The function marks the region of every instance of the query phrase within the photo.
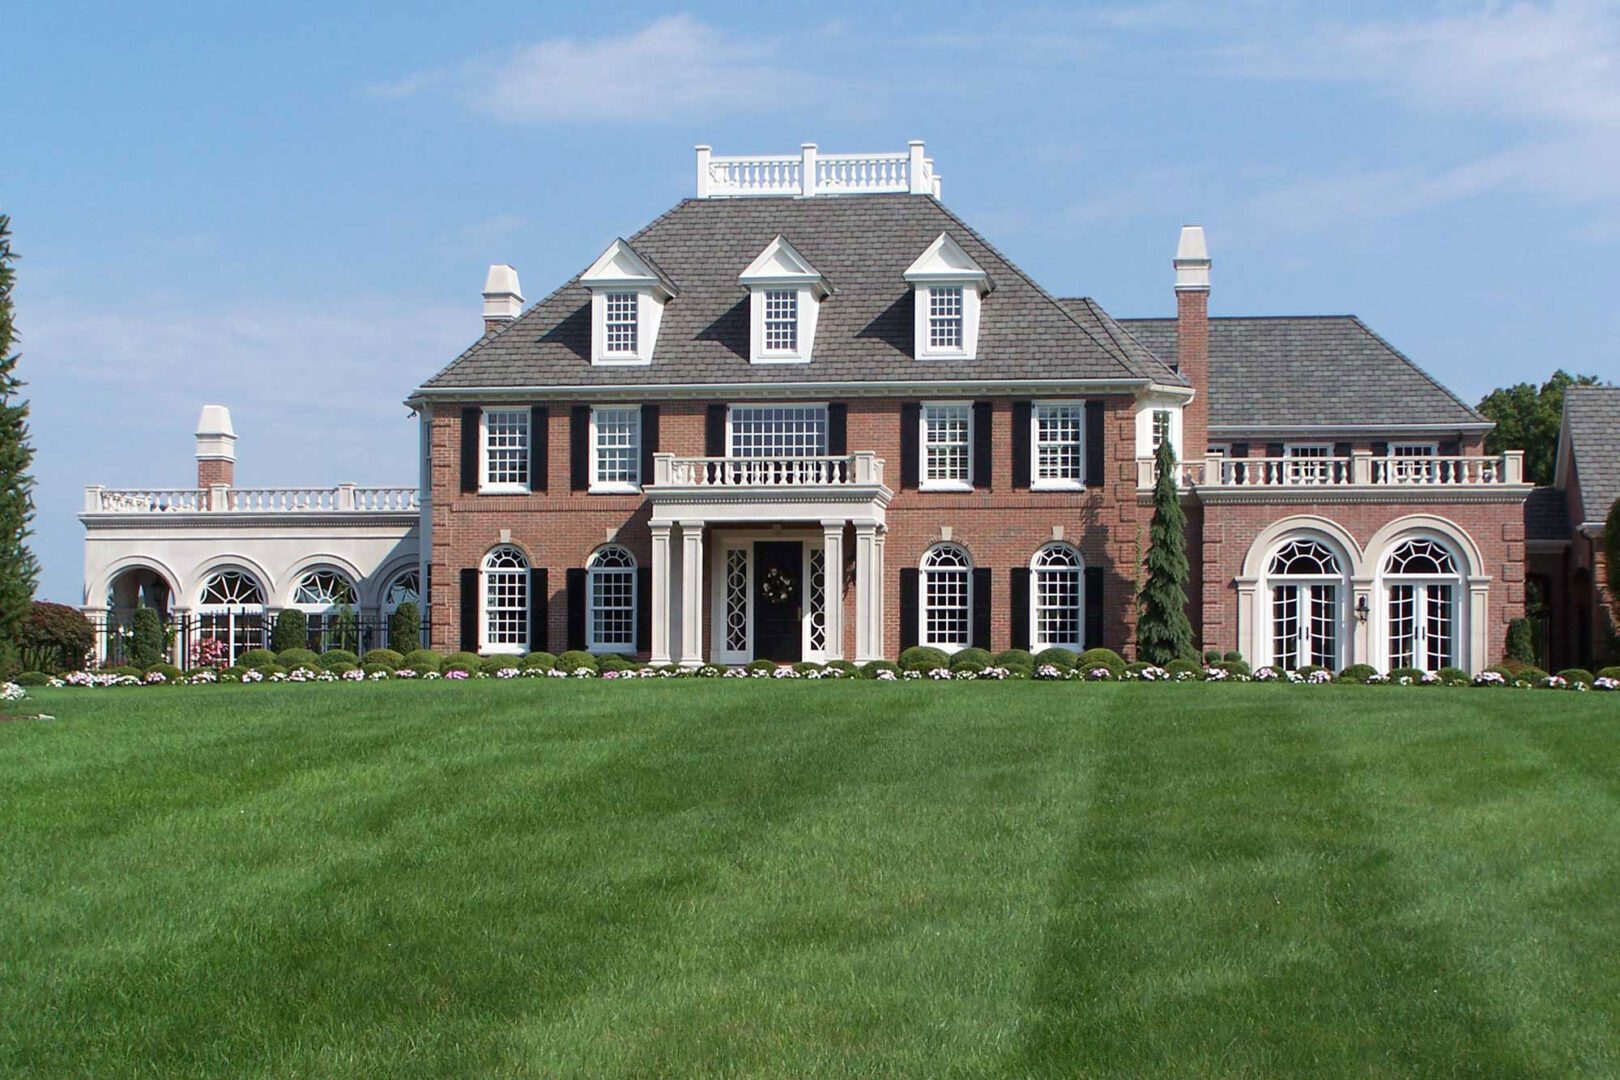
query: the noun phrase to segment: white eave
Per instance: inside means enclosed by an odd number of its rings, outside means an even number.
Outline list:
[[[947,233],[942,232],[904,273],[904,279],[911,284],[975,284],[982,294],[991,291],[992,284],[988,275]]]
[[[590,289],[634,289],[649,288],[666,300],[676,295],[673,285],[626,241],[621,238],[614,241],[581,276],[580,282]]]
[[[739,276],[739,281],[750,289],[774,286],[808,286],[817,290],[824,299],[834,292],[826,278],[783,236],[778,234]]]

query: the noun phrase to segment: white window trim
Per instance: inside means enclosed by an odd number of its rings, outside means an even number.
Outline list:
[[[1284,458],[1302,457],[1300,451],[1322,451],[1321,456],[1331,458],[1333,454],[1333,443],[1305,442],[1303,443],[1285,443],[1284,448]],[[1302,456],[1307,460],[1315,460],[1315,454]]]
[[[1086,627],[1085,621],[1086,583],[1085,576],[1086,566],[1084,556],[1076,545],[1062,541],[1053,541],[1039,546],[1029,560],[1029,597],[1028,608],[1029,616],[1028,639],[1031,643],[1031,652],[1038,652],[1046,648],[1059,647],[1079,652],[1084,651]],[[1042,551],[1055,546],[1071,548],[1076,554],[1079,563],[1074,572],[1078,575],[1077,596],[1079,639],[1076,643],[1046,641],[1039,633],[1041,607],[1039,587],[1039,578],[1042,568],[1035,565]]]
[[[1029,438],[1030,491],[1072,491],[1083,490],[1086,485],[1085,467],[1086,461],[1086,425],[1084,413],[1085,400],[1068,399],[1064,400],[1040,400],[1031,402]],[[1079,459],[1081,476],[1077,479],[1039,478],[1039,414],[1042,408],[1077,407],[1081,409],[1080,435],[1077,454]]]
[[[641,492],[643,483],[649,482],[648,478],[641,477],[642,448],[645,437],[643,407],[635,403],[616,404],[592,406],[590,413],[588,453],[588,494],[636,494]],[[634,447],[633,459],[636,476],[636,482],[615,481],[603,482],[598,480],[598,427],[597,416],[600,409],[619,410],[634,410],[637,415],[636,441]]]
[[[919,409],[918,434],[920,482],[918,490],[925,491],[962,493],[974,491],[973,466],[975,429],[973,403],[964,401],[924,401]],[[927,480],[928,468],[928,412],[929,408],[960,408],[965,410],[967,415],[967,480]]]
[[[755,542],[777,540],[800,541],[804,544],[803,581],[806,592],[800,624],[803,661],[821,663],[842,658],[841,644],[829,641],[830,648],[816,650],[810,647],[812,613],[808,589],[812,554],[826,551],[824,532],[787,528],[779,534],[714,530],[706,542],[708,567],[706,587],[709,607],[706,616],[710,633],[712,663],[728,665],[746,664],[754,659],[754,617],[753,592],[755,567],[754,548]],[[745,619],[747,646],[742,650],[726,650],[726,553],[734,549],[746,550],[746,604]],[[842,594],[842,585],[826,581],[828,607],[842,601],[833,599],[832,590]]]
[[[803,401],[782,401],[766,402],[752,401],[728,403],[726,416],[724,454],[727,459],[733,457],[734,439],[734,430],[733,419],[735,411],[739,409],[763,409],[780,408],[821,409],[827,414],[824,418],[824,425],[830,425],[830,402],[824,401],[807,402]],[[822,454],[817,456],[826,456],[828,449],[825,445]],[[830,438],[830,432],[824,427],[824,434]]]
[[[981,314],[981,299],[989,289],[989,276],[948,234],[942,232],[906,270],[903,277],[913,288],[914,358],[918,360],[976,360]],[[931,292],[934,287],[962,289],[962,343],[960,348],[934,348],[930,342],[930,322]]]
[[[918,645],[940,650],[947,655],[972,647],[975,616],[975,604],[974,573],[976,565],[971,553],[965,546],[955,542],[943,542],[930,545],[925,551],[918,563]],[[931,572],[928,563],[929,556],[936,550],[943,547],[954,548],[963,552],[966,557],[967,565],[960,570],[965,576],[965,608],[967,627],[967,641],[963,643],[950,643],[938,642],[930,639],[928,612],[928,576]],[[957,572],[955,567],[940,572]]]
[[[531,493],[533,478],[531,474],[527,483],[500,482],[494,484],[488,480],[490,462],[487,419],[490,412],[522,414],[525,434],[523,450],[532,464],[532,441],[534,434],[532,427],[532,410],[520,408],[491,406],[480,409],[479,432],[479,494],[517,494],[526,495]]]
[[[766,282],[750,286],[750,319],[751,327],[750,362],[756,364],[806,364],[811,362],[819,311],[819,302],[815,289],[810,285],[797,282]],[[792,292],[796,294],[796,347],[792,350],[765,349],[765,316],[766,294],[770,292]]]
[[[651,364],[664,305],[651,286],[622,284],[591,287],[592,363],[597,366],[647,366]],[[608,351],[606,345],[606,319],[607,297],[611,293],[633,293],[637,298],[637,347],[634,352]]]
[[[587,651],[594,653],[615,653],[623,655],[630,655],[636,652],[636,641],[640,635],[639,614],[640,565],[631,552],[633,565],[628,568],[621,567],[603,568],[588,564],[586,587],[586,625]],[[628,644],[599,642],[595,636],[596,623],[595,616],[595,579],[601,573],[629,573],[631,581],[630,603],[631,623],[631,640]],[[593,552],[589,562],[594,562],[597,553]],[[614,544],[609,547],[622,545]]]
[[[532,594],[532,564],[525,553],[518,552],[524,562],[523,569],[501,568],[497,572],[524,574],[524,641],[520,643],[491,643],[489,631],[488,576],[492,569],[487,564],[493,550],[480,559],[478,585],[478,631],[480,655],[523,655],[529,652],[531,643],[528,639],[530,629],[535,598]],[[511,547],[504,544],[497,547]]]

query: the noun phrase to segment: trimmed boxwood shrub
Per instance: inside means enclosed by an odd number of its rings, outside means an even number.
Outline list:
[[[767,672],[773,672],[778,665],[773,661],[762,659],[757,659],[747,663],[744,669],[750,672],[762,671]]]
[[[144,673],[141,669],[128,664],[115,667],[109,670],[109,674],[140,678]]]
[[[1327,671],[1328,669],[1320,665],[1310,664],[1298,667],[1295,671],[1303,678],[1309,678],[1312,674],[1322,671]]]
[[[1033,666],[1037,668],[1041,666],[1052,666],[1064,671],[1072,670],[1077,666],[1078,656],[1074,651],[1060,647],[1050,647],[1034,655],[1032,659]]]
[[[1138,661],[1126,664],[1126,673],[1133,676],[1140,677],[1147,670],[1155,666],[1143,661]]]
[[[421,623],[418,605],[410,600],[400,603],[388,619],[389,644],[393,649],[402,653],[408,653],[421,648]]]
[[[493,676],[499,671],[505,668],[511,668],[521,670],[521,657],[510,655],[495,655],[488,657],[481,658],[476,669],[484,674]]]
[[[311,650],[302,647],[288,649],[277,653],[276,662],[290,669],[298,667],[306,667],[319,670],[321,664],[320,655]]]
[[[887,671],[899,675],[900,669],[897,664],[884,660],[872,660],[861,666],[860,671],[864,678],[875,679],[880,671]]]
[[[25,671],[17,674],[11,681],[19,686],[28,687],[44,687],[49,681],[51,676],[44,672],[36,671]]]
[[[352,651],[340,649],[330,649],[320,655],[320,664],[329,671],[337,664],[347,664],[351,669],[358,665],[359,657]]]
[[[272,675],[285,675],[289,673],[287,668],[278,664],[270,664],[262,666],[258,669],[267,679]]]
[[[442,666],[447,668],[452,664],[465,667],[476,672],[484,658],[475,652],[459,651],[449,655],[445,660]]]
[[[1107,668],[1114,679],[1122,677],[1126,667],[1123,657],[1113,650],[1105,648],[1095,648],[1084,651],[1077,659],[1074,666],[1085,673],[1097,667]]]
[[[1604,668],[1597,672],[1597,677],[1602,678],[1612,679],[1620,681],[1620,666],[1611,666]]]
[[[144,666],[163,661],[165,635],[160,616],[155,609],[141,606],[133,613],[131,628],[130,657],[133,664]]]
[[[393,650],[379,648],[367,651],[360,659],[362,666],[382,665],[394,669],[400,667],[403,661],[403,655]]]
[[[277,658],[274,652],[266,649],[251,649],[242,653],[236,660],[236,665],[245,668],[263,668],[275,664]]]
[[[938,648],[922,646],[912,646],[902,651],[899,658],[899,666],[902,670],[927,672],[940,668],[950,668],[950,662],[948,656]]]
[[[386,664],[376,663],[367,663],[362,665],[361,670],[369,677],[380,672],[386,676],[391,677],[396,669]]]
[[[960,650],[950,657],[950,666],[954,671],[963,665],[970,664],[978,665],[978,671],[991,665],[993,661],[993,657],[987,650],[971,647]]]
[[[801,675],[824,670],[824,665],[816,662],[806,661],[793,663],[793,669]]]
[[[1468,683],[1470,679],[1468,673],[1460,668],[1452,667],[1445,667],[1435,672],[1443,684]]]
[[[558,657],[556,666],[562,670],[570,674],[582,668],[592,671],[598,671],[597,659],[588,652],[577,650],[570,650],[565,652]]]
[[[271,648],[279,655],[282,651],[306,648],[308,640],[308,620],[305,612],[295,609],[286,609],[276,616],[271,636]]]
[[[1558,671],[1557,675],[1572,684],[1580,683],[1589,686],[1594,682],[1594,676],[1590,671],[1578,668],[1570,668]]]
[[[988,665],[979,663],[972,661],[967,662],[953,663],[951,670],[953,674],[964,672],[975,674],[982,672]]]
[[[1392,684],[1398,684],[1402,678],[1408,678],[1415,684],[1420,684],[1424,673],[1421,669],[1413,667],[1403,667],[1393,669],[1388,673]]]
[[[352,663],[340,661],[336,661],[327,665],[325,669],[329,673],[340,676],[358,669],[357,663]]]
[[[1227,651],[1224,655],[1224,660],[1231,662],[1246,662],[1245,657],[1237,650]]]
[[[830,669],[837,669],[843,672],[847,676],[858,676],[861,672],[860,667],[851,661],[840,659],[827,662],[826,667]]]
[[[230,666],[219,670],[218,677],[221,681],[240,681],[241,677],[249,671],[254,669],[241,666]]]
[[[619,672],[636,670],[638,665],[628,658],[621,654],[613,653],[607,653],[596,657],[598,672],[611,671]]]
[[[1367,679],[1377,674],[1376,669],[1366,664],[1353,664],[1343,669],[1337,676],[1337,681],[1348,683],[1365,683]]]
[[[1245,678],[1253,676],[1249,665],[1245,661],[1221,660],[1209,666],[1215,669],[1226,671],[1229,676],[1236,677],[1240,676]]]
[[[174,681],[183,678],[184,674],[180,668],[172,664],[160,662],[148,666],[142,674],[150,674],[154,672],[160,672],[168,681]]]
[[[1165,665],[1165,669],[1173,678],[1185,674],[1202,675],[1202,665],[1195,661],[1183,658],[1178,658]]]
[[[438,655],[430,650],[418,649],[403,655],[398,668],[414,670],[419,674],[425,674],[429,672],[438,672],[442,665],[442,660]]]
[[[1205,665],[1212,666],[1223,659],[1221,651],[1217,649],[1205,649],[1202,658]]]
[[[994,657],[994,662],[996,666],[1010,667],[1019,666],[1033,670],[1035,665],[1033,656],[1027,649],[1007,649]]]
[[[523,665],[525,669],[532,670],[549,671],[555,668],[557,664],[557,657],[549,652],[540,651],[531,653],[524,657]]]

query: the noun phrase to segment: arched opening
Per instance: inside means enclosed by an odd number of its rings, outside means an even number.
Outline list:
[[[306,614],[308,621],[308,647],[317,651],[329,649],[343,649],[355,652],[361,652],[359,613],[357,609],[358,596],[355,584],[343,571],[328,567],[319,567],[302,573],[294,592],[291,607]]]
[[[1080,554],[1072,545],[1055,541],[1040,548],[1031,560],[1029,641],[1035,651],[1056,646],[1077,651],[1082,650],[1084,633],[1083,612],[1084,567]]]
[[[386,584],[379,597],[383,628],[388,647],[404,653],[422,647],[423,641],[422,630],[425,626],[425,613],[421,601],[421,581],[419,568],[413,566],[395,574]],[[394,640],[393,623],[394,617],[400,606],[406,603],[416,604],[418,615],[418,627],[416,640]]]
[[[941,544],[927,550],[921,561],[920,618],[921,644],[952,653],[969,646],[972,639],[972,561],[966,550],[956,544]]]
[[[211,639],[222,644],[232,662],[246,650],[265,647],[264,621],[265,590],[259,581],[245,570],[226,568],[215,572],[205,581],[197,607],[199,640]]]
[[[481,651],[492,653],[523,653],[529,649],[529,568],[525,556],[516,547],[502,546],[490,551],[483,560],[481,589],[480,636]]]
[[[611,545],[598,549],[590,558],[587,569],[588,579],[587,646],[591,652],[633,653],[636,645],[637,569],[633,555],[623,546]]]
[[[1427,671],[1460,666],[1462,648],[1461,577],[1458,561],[1451,549],[1436,538],[1419,536],[1396,541],[1382,564],[1381,579],[1385,619],[1384,632],[1385,654],[1389,670],[1409,667]]]
[[[1338,671],[1344,665],[1345,629],[1346,565],[1343,556],[1320,538],[1297,535],[1284,540],[1273,553],[1266,566],[1267,599],[1270,616],[1269,644],[1271,665],[1288,671],[1312,665]]]

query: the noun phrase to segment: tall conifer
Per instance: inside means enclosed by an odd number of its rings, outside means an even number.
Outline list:
[[[34,481],[29,472],[33,455],[29,442],[27,402],[21,397],[22,382],[16,373],[19,357],[12,352],[15,336],[12,293],[15,279],[9,217],[0,214],[0,652],[10,651],[30,607],[38,580],[38,564],[27,545],[34,513],[33,494]]]
[[[1186,519],[1180,503],[1175,454],[1168,438],[1162,441],[1155,455],[1156,479],[1146,561],[1146,577],[1139,596],[1140,612],[1137,628],[1138,659],[1161,666],[1175,659],[1196,657],[1193,633],[1186,611],[1187,601],[1185,586],[1190,572],[1186,551]]]

